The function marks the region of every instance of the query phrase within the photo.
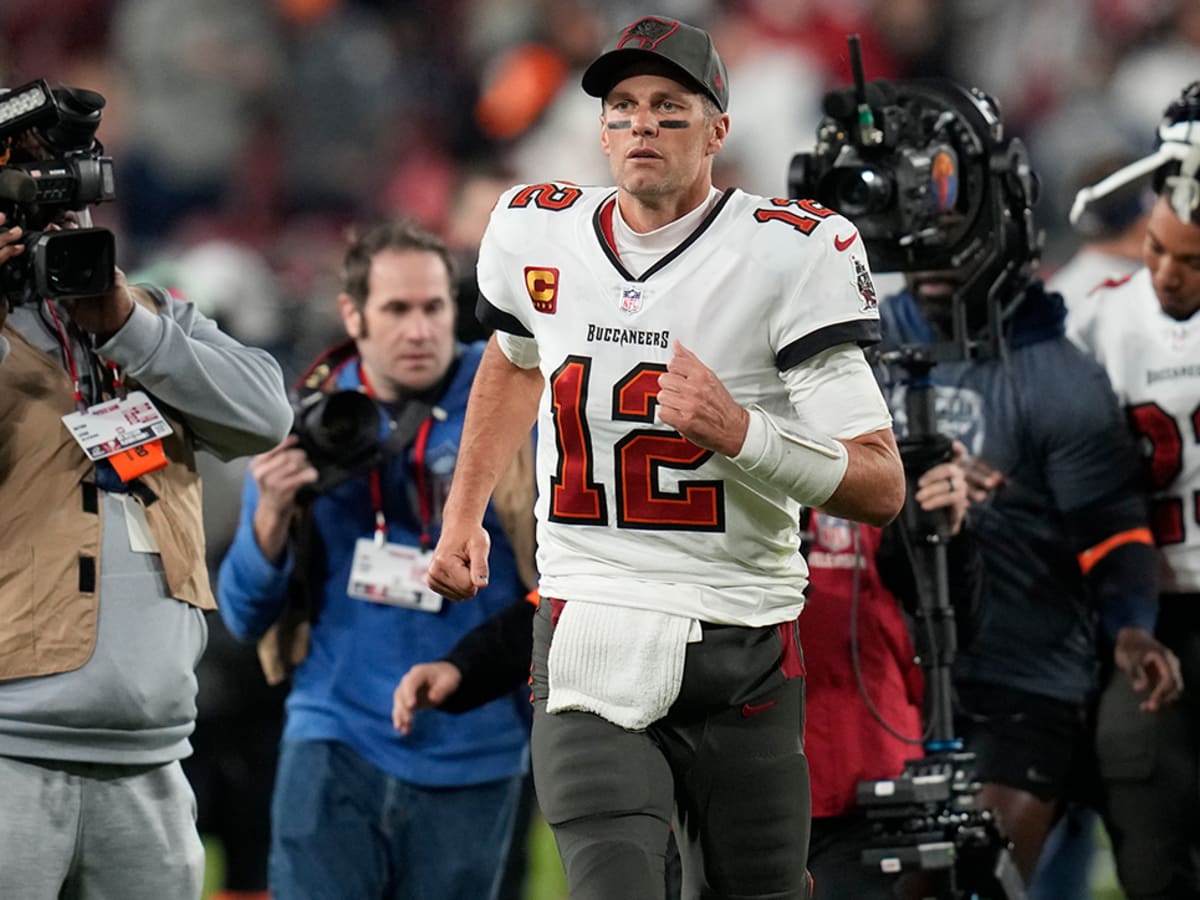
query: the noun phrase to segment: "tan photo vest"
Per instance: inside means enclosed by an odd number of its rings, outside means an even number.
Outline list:
[[[98,617],[102,504],[95,483],[94,466],[63,424],[62,417],[75,410],[71,379],[61,362],[33,346],[8,323],[2,330],[12,350],[0,367],[0,680],[55,674],[80,668],[91,656],[95,643]],[[162,440],[169,465],[140,477],[151,493],[145,507],[146,519],[160,549],[169,595],[202,609],[215,609],[205,562],[205,547],[201,516],[201,489],[189,436],[177,412],[157,403],[174,432]]]

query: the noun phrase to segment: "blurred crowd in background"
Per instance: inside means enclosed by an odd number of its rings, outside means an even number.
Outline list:
[[[98,90],[109,99],[98,135],[115,161],[118,202],[94,211],[97,222],[117,231],[119,263],[128,271],[174,287],[243,339],[275,351],[290,377],[338,334],[332,281],[350,224],[407,214],[442,234],[469,269],[489,211],[499,190],[513,183],[563,179],[583,183],[608,183],[607,162],[597,149],[599,103],[578,89],[581,68],[621,24],[645,12],[676,16],[710,29],[731,71],[731,132],[715,182],[782,197],[791,155],[812,145],[824,90],[850,82],[846,34],[862,35],[867,78],[946,76],[980,87],[998,99],[1006,123],[1027,141],[1044,189],[1038,212],[1048,237],[1044,266],[1050,273],[1079,245],[1065,219],[1075,188],[1112,160],[1142,156],[1164,106],[1200,69],[1200,0],[656,0],[650,6],[623,0],[58,0],[51,16],[42,0],[7,0],[0,8],[0,83],[12,87],[36,78]]]

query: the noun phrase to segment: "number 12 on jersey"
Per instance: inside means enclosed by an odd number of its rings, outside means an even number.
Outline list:
[[[610,447],[594,447],[586,411],[591,379],[591,358],[571,354],[548,379],[558,459],[549,497],[549,520],[561,524],[608,525],[608,488],[596,479],[597,461],[611,459],[617,528],[719,532],[725,529],[724,483],[720,480],[681,479],[674,490],[662,490],[659,482],[664,470],[696,470],[714,455],[672,430],[631,427]],[[662,364],[643,362],[630,369],[612,388],[611,419],[653,426],[658,392],[658,378],[667,368]]]

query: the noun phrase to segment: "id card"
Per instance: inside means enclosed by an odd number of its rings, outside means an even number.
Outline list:
[[[389,543],[380,545],[370,538],[359,538],[356,543],[347,592],[351,597],[371,602],[436,613],[441,610],[444,598],[430,590],[425,580],[432,556],[430,552],[413,547]]]
[[[114,399],[93,405],[83,412],[72,412],[61,418],[74,438],[91,460],[107,458],[170,434],[173,430],[147,395],[141,391],[132,391],[124,399]]]

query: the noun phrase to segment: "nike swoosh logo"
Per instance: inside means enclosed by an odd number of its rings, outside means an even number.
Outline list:
[[[834,242],[835,248],[840,252],[848,249],[857,237],[857,232],[853,232],[848,238],[843,239],[835,235]]]
[[[767,710],[776,705],[778,701],[771,701],[759,704],[745,703],[742,706],[741,713],[743,718],[749,718]]]

